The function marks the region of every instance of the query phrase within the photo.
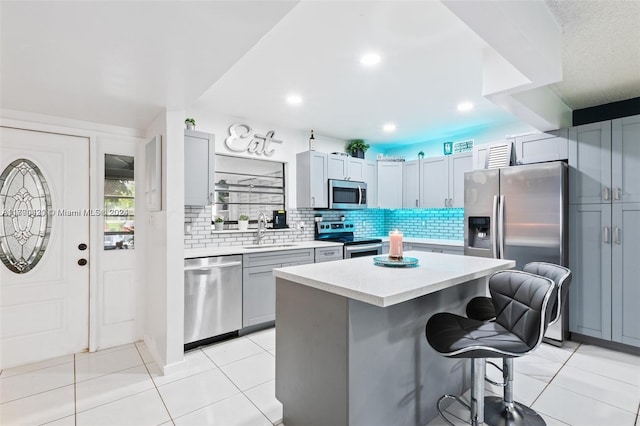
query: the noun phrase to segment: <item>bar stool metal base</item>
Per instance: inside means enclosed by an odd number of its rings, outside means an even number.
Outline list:
[[[484,420],[487,425],[494,426],[545,426],[546,424],[540,415],[532,409],[518,402],[513,402],[513,408],[508,409],[501,397],[490,396],[484,398]]]

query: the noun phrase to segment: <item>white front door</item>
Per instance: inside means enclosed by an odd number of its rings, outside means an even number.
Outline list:
[[[0,369],[6,368],[82,351],[88,349],[89,323],[89,214],[89,138],[2,127],[0,131],[0,203],[0,332]],[[21,172],[16,171],[15,166],[21,166]],[[29,264],[36,264],[29,271]],[[50,206],[45,205],[48,198]]]

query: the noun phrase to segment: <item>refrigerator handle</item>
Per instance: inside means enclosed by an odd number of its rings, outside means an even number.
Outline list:
[[[504,258],[505,229],[504,218],[504,209],[505,204],[503,195],[501,195],[499,199],[499,219],[498,217],[499,225],[499,250],[500,254],[499,258],[502,259]]]
[[[492,253],[495,258],[499,258],[498,247],[497,242],[499,238],[497,233],[498,227],[496,221],[498,217],[497,210],[498,212],[498,197],[497,195],[493,197],[493,207],[492,214],[490,220],[491,220],[490,224],[492,239],[491,237],[492,249]]]

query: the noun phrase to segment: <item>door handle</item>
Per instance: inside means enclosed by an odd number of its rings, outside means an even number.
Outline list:
[[[610,228],[605,226],[603,232],[603,237],[605,245],[610,243]]]
[[[78,248],[81,252],[82,251],[86,250],[88,246],[86,245],[88,244],[82,243],[78,245]]]
[[[614,242],[617,244],[621,244],[620,237],[620,228],[616,226],[616,227],[613,228],[614,232]]]
[[[88,261],[86,259],[82,258],[77,261],[78,265],[83,266],[87,265]]]
[[[621,200],[621,188],[619,187],[615,187],[613,191],[613,194],[614,200]]]
[[[609,201],[611,197],[610,196],[610,188],[608,187],[604,187],[603,190],[603,196],[605,201]]]

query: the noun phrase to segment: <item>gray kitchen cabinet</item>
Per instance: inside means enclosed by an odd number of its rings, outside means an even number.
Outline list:
[[[473,169],[473,153],[463,153],[453,155],[429,158],[421,160],[421,207],[426,208],[448,208],[452,207],[459,208],[464,207],[464,173]]]
[[[274,268],[304,264],[314,263],[314,249],[305,249],[301,250],[279,251],[270,251],[262,253],[243,254],[243,288],[242,307],[243,327],[246,327],[275,320],[275,279],[272,272]]]
[[[403,204],[403,170],[404,162],[396,161],[378,161],[377,166],[377,189],[378,207],[383,208],[402,208]]]
[[[569,204],[595,204],[611,201],[611,121],[587,124],[569,128]]]
[[[377,163],[374,161],[365,161],[364,166],[364,180],[367,184],[367,206],[370,208],[374,208],[378,207],[377,188],[378,188],[377,177]]]
[[[611,133],[612,131],[612,155],[611,159],[612,169],[612,177],[611,181],[612,199],[613,203],[636,203],[640,202],[640,115],[633,116],[612,120]]]
[[[574,281],[570,293],[570,330],[576,333],[640,347],[640,310],[636,307],[640,294],[637,278],[640,274],[640,264],[638,260],[640,229],[640,208],[640,115],[574,127],[569,130],[570,191],[569,254],[569,266],[574,273]]]
[[[215,183],[215,142],[214,135],[190,130],[184,130],[184,161],[185,205],[196,205],[201,206],[210,204],[214,193]]]
[[[640,203],[622,203],[614,206],[613,211],[612,226],[612,340],[617,342],[640,347],[640,310],[638,305],[640,301],[640,286],[639,282],[640,272]]]
[[[569,128],[570,199],[570,203],[574,204],[597,203],[611,203],[640,202],[640,133],[640,115],[628,117]]]
[[[413,161],[404,162],[403,187],[403,208],[420,208],[420,163],[418,159]]]
[[[569,297],[569,330],[573,332],[606,340],[611,340],[611,316],[612,302],[611,293],[612,287],[611,226],[611,210],[609,205],[597,204],[575,204],[569,206],[569,267],[573,274]]]
[[[328,261],[341,260],[343,259],[343,246],[334,246],[336,247],[331,247],[315,248],[315,263],[328,262]]]
[[[328,162],[328,179],[350,180],[357,181],[365,181],[365,160],[349,156],[337,154],[327,154]]]
[[[408,250],[427,252],[443,253],[448,254],[464,255],[464,250],[462,246],[454,246],[438,244],[407,242],[403,242],[403,251],[410,251]],[[388,254],[389,250],[389,241],[382,242],[382,254]]]
[[[307,151],[296,154],[296,184],[297,208],[328,208],[328,161],[327,154],[315,151]]]
[[[568,159],[568,128],[553,131],[516,137],[515,142],[516,160],[517,164],[527,164]]]

